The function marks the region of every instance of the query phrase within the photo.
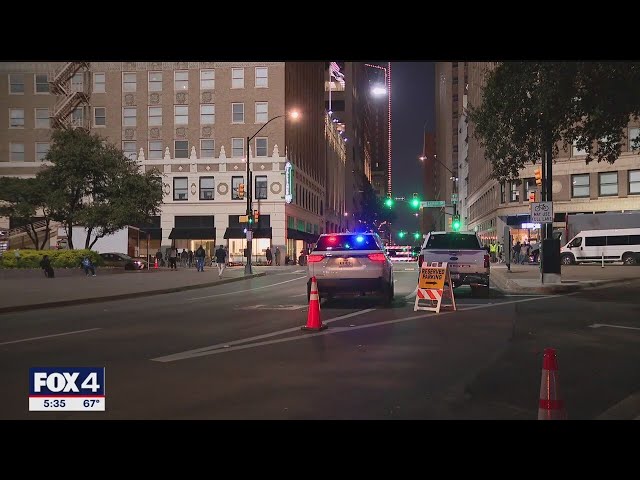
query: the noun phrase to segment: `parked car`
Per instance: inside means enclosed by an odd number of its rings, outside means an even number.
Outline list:
[[[376,233],[332,233],[320,235],[315,247],[307,257],[307,270],[308,274],[307,291],[307,298],[309,299],[311,283],[311,277],[316,276],[319,295],[322,298],[329,298],[336,294],[359,295],[370,293],[382,295],[382,303],[386,306],[390,305],[394,297],[394,285],[393,266],[387,255],[382,241]]]
[[[571,239],[561,250],[561,264],[566,265],[593,262],[621,262],[626,265],[635,265],[640,257],[640,228],[623,229],[584,230]]]
[[[103,260],[105,266],[110,267],[122,267],[126,270],[141,270],[147,268],[147,261],[140,259],[135,259],[126,254],[118,253],[101,253],[100,256]]]

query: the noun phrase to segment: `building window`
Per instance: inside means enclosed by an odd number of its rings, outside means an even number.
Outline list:
[[[50,128],[50,124],[49,109],[47,108],[35,108],[35,128],[41,128],[46,129]]]
[[[77,73],[73,75],[71,82],[71,91],[74,92],[83,92],[84,90],[84,77],[83,73]]]
[[[82,126],[84,122],[84,109],[81,107],[76,107],[78,108],[74,109],[71,116],[72,120],[72,124],[75,126]],[[135,116],[134,119],[135,121]]]
[[[215,123],[215,105],[211,104],[200,104],[200,123],[203,125],[209,125]]]
[[[211,90],[215,89],[215,70],[200,70],[200,90]]]
[[[176,71],[174,78],[175,79],[174,86],[175,91],[184,91],[188,90],[188,71]]]
[[[123,141],[122,144],[122,149],[124,154],[127,158],[131,160],[135,160],[137,159],[137,155],[136,142],[134,141]]]
[[[175,154],[174,158],[189,158],[189,152],[188,141],[182,141],[184,140],[179,141],[177,139],[174,143],[174,150]]]
[[[215,154],[214,152],[215,146],[214,140],[206,139],[202,139],[200,142],[200,158],[214,158]]]
[[[232,71],[232,88],[244,88],[244,68],[233,68]]]
[[[123,126],[136,126],[136,121],[137,111],[136,107],[126,107],[124,108],[123,109]]]
[[[599,196],[614,196],[618,195],[618,172],[600,172],[599,175]]]
[[[188,125],[188,106],[184,106],[174,105],[174,125]]]
[[[255,123],[266,123],[268,120],[268,102],[256,102],[255,107]]]
[[[93,86],[92,93],[106,93],[106,80],[105,73],[93,73]]]
[[[123,73],[123,91],[126,92],[136,92],[136,73]]]
[[[35,94],[48,94],[50,90],[49,89],[48,74],[35,74]]]
[[[232,200],[242,200],[244,197],[241,198],[239,195],[239,185],[244,184],[244,177],[240,176],[233,176],[232,179]]]
[[[244,144],[245,140],[242,138],[232,138],[232,157],[244,157]]]
[[[536,186],[535,179],[533,178],[527,178],[526,181],[526,197],[527,201],[529,201],[530,195],[536,191]]]
[[[267,199],[267,176],[256,176],[255,185],[255,189],[256,193],[255,198],[258,199]]]
[[[518,202],[519,200],[519,182],[513,181],[514,182],[510,182],[510,202]]]
[[[580,149],[576,146],[576,141],[574,141],[572,147],[572,156],[583,156],[587,154],[586,150]]]
[[[9,74],[9,94],[24,94],[24,74]]]
[[[148,72],[148,90],[151,92],[162,92],[162,72]]]
[[[174,201],[188,201],[188,177],[174,177],[173,182],[173,197]]]
[[[629,194],[640,194],[640,170],[631,170],[627,173],[629,173]]]
[[[214,200],[214,177],[200,177],[200,200]]]
[[[572,187],[572,197],[577,198],[588,198],[590,195],[590,174],[582,174],[578,175],[571,175]]]
[[[149,159],[155,159],[153,160],[161,159],[163,158],[163,154],[162,141],[149,141]]]
[[[10,146],[10,161],[24,161],[25,157],[24,156],[25,151],[23,143],[11,143]]]
[[[162,107],[148,107],[148,126],[162,126]]]
[[[640,128],[629,128],[629,137],[628,135],[629,143],[629,151],[639,150],[637,145],[634,149],[634,140],[638,139],[640,136]]]
[[[255,67],[255,88],[268,88],[268,67]]]
[[[12,108],[10,111],[10,128],[24,128],[25,122],[25,118],[24,109]]]
[[[106,108],[104,107],[94,107],[94,126],[106,126]]]
[[[232,103],[232,123],[244,123],[244,103]]]
[[[36,161],[44,161],[45,157],[49,151],[50,145],[49,143],[43,143],[45,142],[41,143],[36,143]]]
[[[256,158],[257,157],[266,157],[268,154],[268,139],[265,137],[259,137],[255,139]]]

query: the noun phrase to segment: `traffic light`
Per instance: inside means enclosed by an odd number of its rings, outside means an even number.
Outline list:
[[[541,168],[536,168],[534,171],[535,181],[537,186],[541,186],[542,184],[542,175]]]
[[[254,217],[252,215],[248,215],[248,224],[250,225],[254,223]]]
[[[418,208],[420,207],[420,200],[417,193],[413,193],[413,197],[410,204],[411,204],[412,207],[417,209]]]
[[[418,232],[414,232],[414,234],[413,235],[415,240],[418,240],[420,237],[420,233]]]
[[[452,230],[457,232],[458,231],[460,230],[461,226],[460,215],[456,215],[453,215],[452,222]]]
[[[530,192],[529,195],[529,202],[535,202],[535,192]]]
[[[390,208],[393,206],[394,202],[393,197],[392,199],[391,194],[387,194],[387,197],[384,203],[386,207]]]
[[[245,187],[243,183],[242,183],[238,185],[238,196],[239,198],[243,198],[244,197]]]
[[[406,233],[404,231],[400,231],[398,234],[399,238],[403,239]]]
[[[259,212],[258,210],[254,210],[253,219],[254,217],[254,222],[257,224],[259,221]]]

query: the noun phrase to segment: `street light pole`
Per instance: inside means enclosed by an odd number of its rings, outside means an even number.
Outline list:
[[[458,188],[457,184],[459,179],[458,178],[451,169],[447,167],[444,163],[437,159],[437,155],[433,155],[433,160],[439,164],[447,170],[451,175],[450,179],[453,181],[453,193],[458,194]],[[454,211],[453,215],[457,215],[457,199],[453,205]],[[424,155],[423,155],[418,158],[423,161],[428,158]]]
[[[253,183],[251,178],[252,174],[250,170],[250,161],[249,152],[251,140],[254,138],[272,121],[285,116],[284,114],[270,118],[252,137],[247,137],[246,148],[246,155],[247,165],[246,169],[247,177],[247,187],[245,190],[247,197],[247,207],[246,211],[247,217],[247,227],[246,238],[247,242],[246,255],[247,256],[245,266],[244,274],[248,275],[252,274],[252,264],[251,260],[252,250],[252,243],[253,231],[251,226],[252,224],[249,220],[253,214],[252,210],[253,190],[252,186]],[[298,118],[298,112],[292,112],[292,118]]]

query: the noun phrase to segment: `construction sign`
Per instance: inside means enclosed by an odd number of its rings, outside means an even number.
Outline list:
[[[414,311],[423,310],[439,313],[442,307],[451,307],[453,311],[457,310],[453,290],[449,268],[447,262],[432,262],[431,264],[423,263],[420,271],[414,307]],[[451,303],[447,305],[442,304],[443,298],[449,298]],[[420,301],[429,303],[421,306]]]

